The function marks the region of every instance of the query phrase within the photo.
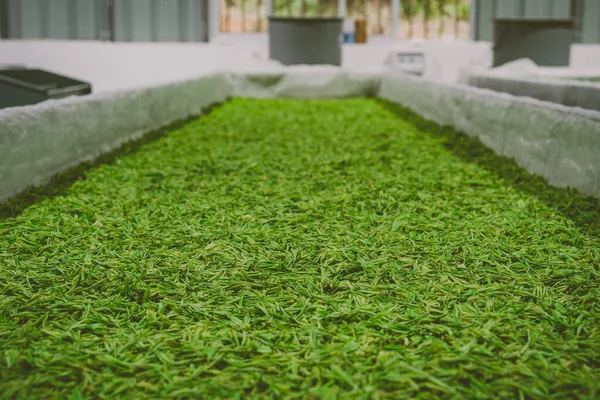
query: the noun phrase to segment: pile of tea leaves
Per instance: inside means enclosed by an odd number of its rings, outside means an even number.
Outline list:
[[[597,200],[550,186],[457,132],[427,123],[406,110],[371,99],[323,100],[234,99],[200,118],[113,156],[113,160],[78,169],[76,181],[64,176],[45,188],[33,189],[3,206],[0,222],[0,398],[357,398],[508,398],[598,398],[600,394],[600,208]]]

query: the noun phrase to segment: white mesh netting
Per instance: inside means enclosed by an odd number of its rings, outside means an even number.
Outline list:
[[[85,160],[90,160],[132,138],[192,115],[198,115],[207,107],[233,96],[254,97],[335,97],[378,96],[396,102],[437,123],[453,126],[469,135],[477,137],[498,154],[509,156],[530,172],[544,176],[551,184],[574,187],[585,193],[600,196],[600,120],[600,112],[582,110],[475,88],[427,81],[400,73],[376,69],[350,70],[332,67],[285,67],[272,66],[261,70],[256,68],[250,73],[228,72],[217,73],[182,82],[147,88],[105,93],[78,98],[72,98],[0,111],[0,200],[15,195],[30,185],[42,184],[58,173]]]

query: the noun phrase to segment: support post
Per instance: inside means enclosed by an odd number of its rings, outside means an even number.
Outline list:
[[[116,41],[115,32],[115,0],[96,0],[94,1],[97,29],[97,35],[96,39],[103,41]]]
[[[108,36],[108,40],[112,41],[116,41],[116,36],[115,13],[115,1],[113,0],[108,0],[107,9],[107,16]]]
[[[582,7],[582,0],[571,0],[570,9],[570,15],[572,19],[574,24],[575,38],[575,43],[582,43],[582,15],[581,11]]]
[[[396,38],[398,38],[399,27],[400,7],[400,0],[391,0],[391,37]]]
[[[267,18],[274,16],[274,6],[275,0],[267,0]]]
[[[478,41],[480,38],[478,26],[479,19],[478,12],[478,4],[479,0],[471,0],[470,15],[470,36],[472,41]]]
[[[210,37],[208,37],[209,41],[213,40],[220,32],[220,23],[221,25],[220,16],[220,0],[204,0],[208,2],[208,22],[209,28],[208,32]]]
[[[343,18],[347,17],[346,16],[346,0],[338,0],[338,17]]]

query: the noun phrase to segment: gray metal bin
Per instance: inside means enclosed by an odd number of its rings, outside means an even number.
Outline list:
[[[51,99],[57,99],[75,95],[83,95],[91,93],[91,85],[87,83],[39,69],[29,69],[18,67],[7,69],[0,69],[0,109],[9,107],[22,106],[34,104]]]
[[[270,59],[278,61],[285,65],[304,64],[327,64],[340,66],[342,57],[342,40],[343,18],[291,18],[269,17],[269,45]]]
[[[528,58],[534,61],[538,66],[568,66],[570,62],[570,48],[574,41],[575,36],[574,21],[570,19],[558,19],[505,18],[494,20],[493,66],[498,66],[522,58]]]

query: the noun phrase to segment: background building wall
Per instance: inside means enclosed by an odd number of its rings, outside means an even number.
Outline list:
[[[30,39],[46,38],[51,39],[101,39],[103,31],[107,29],[105,22],[104,0],[8,0],[5,7],[8,15],[7,20],[8,24],[7,32],[9,38]]]
[[[6,16],[1,22],[4,26],[0,27],[5,37],[13,39],[59,39],[134,41],[201,42],[207,40],[206,20],[207,16],[206,0],[51,0],[0,0],[0,12],[3,8]]]
[[[115,41],[161,41],[174,42],[205,41],[203,21],[206,17],[203,13],[202,0],[172,0],[168,1],[160,0],[115,0],[114,6],[115,24]]]
[[[571,0],[472,0],[471,10],[474,14],[472,36],[474,40],[487,41],[492,41],[493,23],[493,18],[507,18],[520,17],[562,19],[571,18]],[[577,23],[576,41],[582,43],[600,43],[600,0],[578,0],[580,11]]]

